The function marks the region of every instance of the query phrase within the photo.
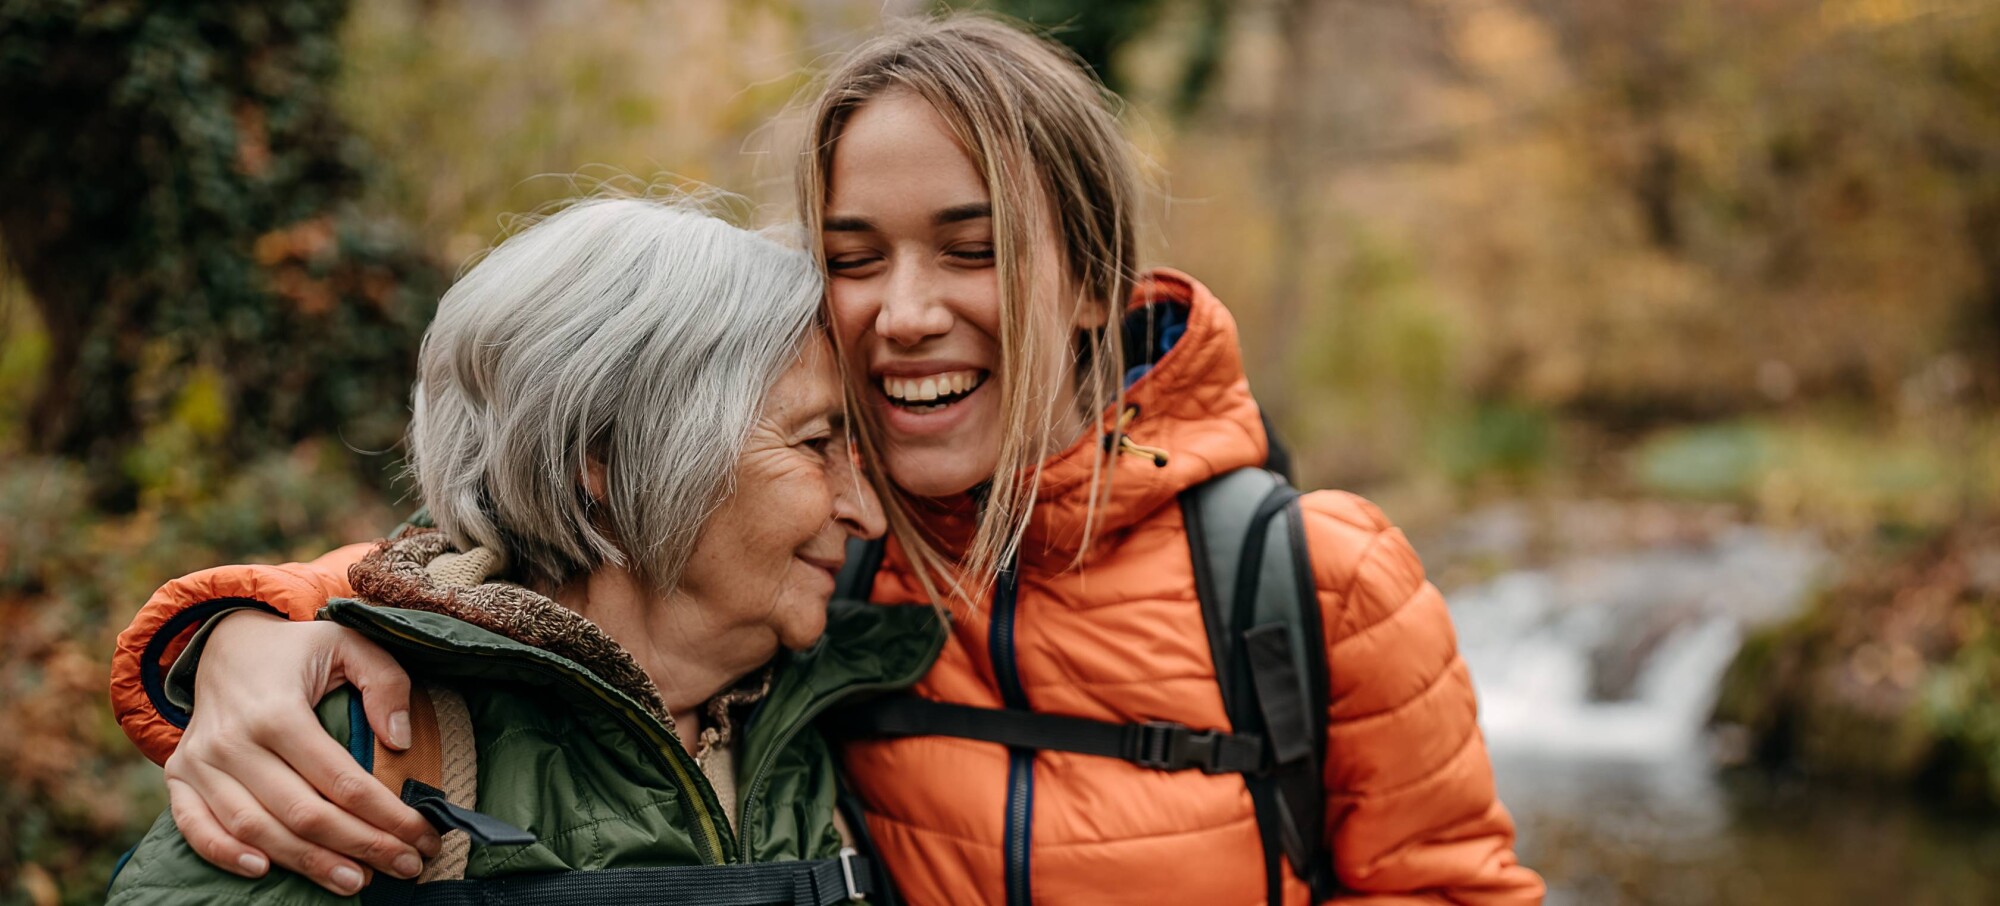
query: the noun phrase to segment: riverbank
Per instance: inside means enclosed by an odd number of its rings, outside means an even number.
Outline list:
[[[1920,534],[1899,535],[1885,531],[1848,547],[1840,575],[1812,598],[1798,618],[1751,634],[1723,680],[1715,717],[1721,732],[1739,741],[1733,761],[1819,780],[1912,791],[1955,809],[2000,813],[2000,520],[1987,520]]]
[[[1520,823],[1520,856],[1549,878],[1552,904],[1913,903],[1947,905],[2000,902],[2000,812],[1992,809],[1972,752],[1995,704],[1993,573],[2000,571],[1993,528],[1971,523],[1933,533],[1853,537],[1758,523],[1732,505],[1601,499],[1509,501],[1460,515],[1416,541],[1452,605],[1463,652],[1473,671],[1501,795]],[[1851,713],[1893,715],[1861,723]]]

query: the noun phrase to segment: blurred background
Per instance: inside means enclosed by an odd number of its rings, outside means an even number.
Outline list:
[[[1452,603],[1523,858],[1549,877],[1553,903],[1991,903],[2000,889],[2000,2],[1961,0],[1011,0],[990,5],[1053,27],[1117,88],[1155,183],[1147,259],[1197,274],[1237,313],[1256,389],[1294,449],[1302,483],[1370,494],[1408,529]],[[734,214],[755,224],[788,220],[794,136],[783,111],[824,63],[890,18],[931,8],[908,0],[683,1],[225,0],[206,4],[0,0],[0,815],[0,904],[94,903],[116,858],[165,805],[158,772],[130,749],[107,711],[105,678],[114,635],[163,579],[225,561],[296,559],[389,530],[412,504],[395,477],[415,343],[450,275],[520,213],[609,181],[706,181],[742,193]]]

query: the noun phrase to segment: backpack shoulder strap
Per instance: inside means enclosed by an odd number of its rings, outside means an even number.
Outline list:
[[[411,780],[442,793],[447,801],[468,811],[477,810],[477,753],[472,721],[465,700],[458,692],[441,685],[421,683],[413,685],[410,700],[411,746],[399,752],[386,746],[378,736],[373,739],[372,774],[393,792],[403,797]],[[427,861],[418,883],[464,877],[472,840],[468,834],[443,834],[441,855]]]
[[[1231,641],[1240,583],[1247,580],[1253,584],[1247,589],[1254,598],[1262,577],[1254,570],[1244,574],[1246,547],[1251,542],[1253,521],[1260,521],[1259,507],[1269,498],[1289,490],[1275,474],[1261,469],[1245,468],[1224,474],[1184,491],[1179,498],[1187,533],[1196,587],[1219,680],[1223,681],[1226,706],[1230,706],[1232,721],[1236,718],[1228,681],[1238,654]],[[1269,513],[1262,514],[1261,522],[1268,524]],[[1260,534],[1257,541],[1260,546],[1265,542]]]
[[[845,561],[836,577],[835,599],[867,601],[883,558],[886,545],[885,538],[868,539],[854,538],[847,541]]]
[[[1235,730],[1268,739],[1272,762],[1269,770],[1246,776],[1265,846],[1269,899],[1282,901],[1281,858],[1288,858],[1319,900],[1332,896],[1331,854],[1323,839],[1324,798],[1320,776],[1326,753],[1327,663],[1316,592],[1296,492],[1281,476],[1262,469],[1246,468],[1219,476],[1180,495],[1198,591],[1226,711]]]
[[[1317,597],[1296,492],[1279,473],[1246,467],[1217,477],[1180,494],[1197,593],[1232,732],[1198,731],[1172,722],[1116,723],[1022,711],[954,705],[905,695],[873,699],[828,715],[825,726],[839,735],[863,737],[944,736],[984,740],[1012,746],[1113,757],[1156,770],[1243,774],[1252,797],[1265,850],[1269,899],[1282,902],[1283,860],[1290,858],[1297,875],[1310,883],[1316,899],[1329,899],[1333,891],[1331,853],[1323,838],[1324,800],[1320,775],[1326,754],[1327,665]],[[882,560],[882,541],[851,541],[835,593],[842,598],[867,599]]]

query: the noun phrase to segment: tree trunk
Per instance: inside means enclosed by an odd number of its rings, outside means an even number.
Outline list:
[[[1261,361],[1253,375],[1260,404],[1277,425],[1289,424],[1294,415],[1294,341],[1304,312],[1305,280],[1313,193],[1306,166],[1307,88],[1311,84],[1310,31],[1314,0],[1281,0],[1277,5],[1277,24],[1280,34],[1280,59],[1266,135],[1266,191],[1274,210],[1270,295],[1266,302]]]

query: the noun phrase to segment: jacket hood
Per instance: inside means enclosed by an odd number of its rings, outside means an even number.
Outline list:
[[[1125,410],[1133,413],[1120,429],[1120,412],[1100,412],[1098,426],[1066,450],[1044,461],[1035,506],[1019,552],[1022,565],[1057,570],[1074,560],[1084,541],[1096,471],[1101,497],[1090,530],[1100,538],[1120,532],[1173,501],[1180,492],[1225,472],[1265,463],[1269,443],[1243,367],[1236,324],[1222,303],[1202,284],[1182,272],[1159,268],[1141,277],[1127,306],[1124,327],[1128,358]],[[943,502],[924,516],[925,526],[950,548],[970,537],[977,508],[967,497]],[[1120,432],[1138,444],[1165,453],[1164,462],[1122,452],[1115,438]]]

